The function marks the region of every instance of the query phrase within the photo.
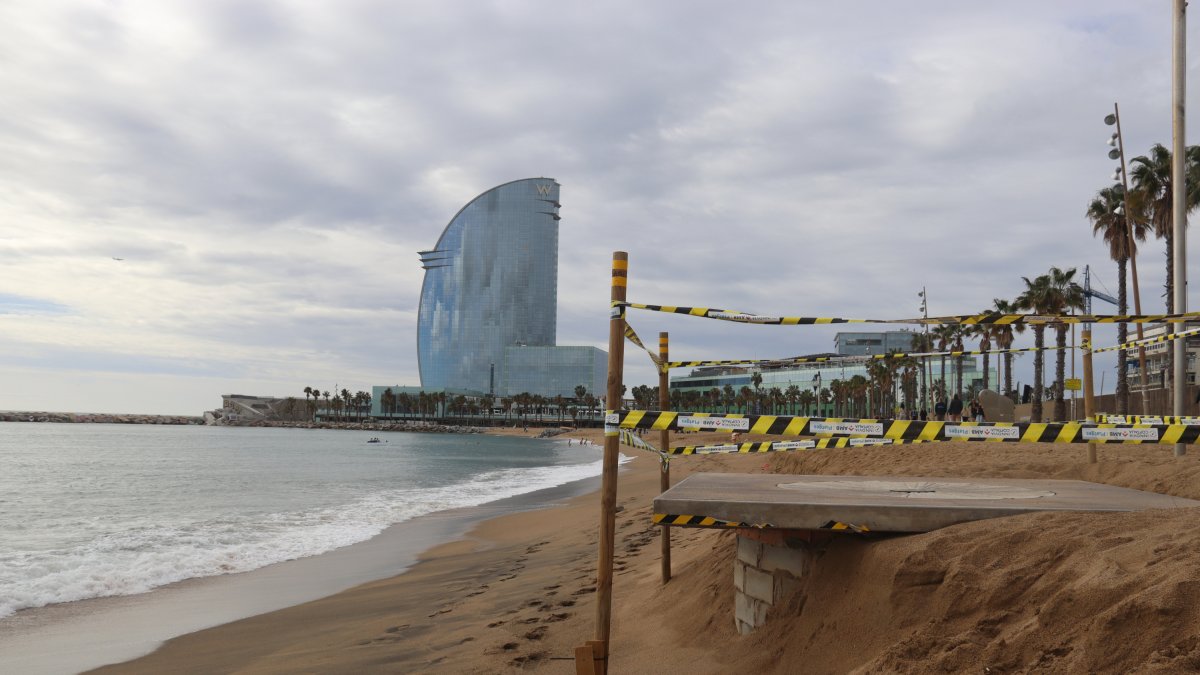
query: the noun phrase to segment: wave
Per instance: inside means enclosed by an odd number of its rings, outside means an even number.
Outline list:
[[[493,470],[473,477],[466,482],[438,487],[380,491],[339,506],[260,516],[236,516],[193,523],[141,525],[98,536],[73,547],[0,555],[0,618],[19,610],[98,597],[136,594],[182,580],[248,571],[283,561],[317,555],[372,538],[391,525],[441,510],[475,506],[600,475],[601,461],[583,464]]]

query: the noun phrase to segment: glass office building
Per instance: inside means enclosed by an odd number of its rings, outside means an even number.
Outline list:
[[[525,392],[543,395],[573,395],[574,387],[582,384],[592,391],[605,378],[594,380],[592,358],[574,354],[550,356],[556,345],[559,184],[551,178],[530,178],[502,184],[474,198],[453,217],[432,249],[418,253],[425,272],[418,315],[417,345],[422,389],[434,391],[455,390],[502,396]],[[546,348],[543,358],[509,363],[510,349],[526,347]],[[588,378],[573,383],[565,393],[559,380],[576,380],[587,371]],[[573,373],[556,373],[565,368]]]

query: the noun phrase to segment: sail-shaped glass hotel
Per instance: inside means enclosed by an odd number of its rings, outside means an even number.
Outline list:
[[[573,397],[575,386],[582,385],[595,395],[603,390],[607,354],[593,347],[556,347],[559,198],[559,184],[551,178],[530,178],[502,184],[474,198],[453,217],[432,249],[419,253],[425,275],[419,308],[417,342],[422,389],[506,396],[521,393]]]

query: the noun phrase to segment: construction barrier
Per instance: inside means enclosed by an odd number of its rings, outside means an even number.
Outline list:
[[[1200,416],[1159,416],[1137,415],[1116,415],[1099,413],[1094,416],[1097,423],[1106,424],[1129,425],[1200,425]]]
[[[1147,315],[1052,315],[984,313],[935,317],[920,317],[909,319],[864,319],[825,317],[797,317],[757,315],[753,313],[722,309],[647,304],[627,302],[615,302],[614,309],[623,313],[625,308],[677,314],[742,323],[769,325],[818,325],[855,323],[932,325],[951,324],[975,325],[990,324],[1006,325],[1017,324],[1149,323],[1182,323],[1200,320],[1200,312]]]
[[[733,431],[765,435],[834,437],[887,438],[897,441],[974,441],[1020,443],[1052,443],[1195,444],[1200,436],[1200,425],[1169,424],[1151,425],[1084,424],[1077,422],[1050,423],[954,422],[877,419],[814,418],[792,416],[640,411],[606,412],[605,424],[606,434],[628,429]]]

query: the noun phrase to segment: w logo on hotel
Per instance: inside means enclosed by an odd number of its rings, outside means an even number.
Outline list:
[[[539,195],[545,196],[549,194],[553,186],[549,184],[539,184],[534,186]]]

